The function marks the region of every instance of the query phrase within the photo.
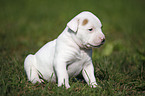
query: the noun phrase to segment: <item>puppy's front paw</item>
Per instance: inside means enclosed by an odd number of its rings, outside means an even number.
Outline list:
[[[96,83],[92,83],[90,84],[92,88],[102,88]]]
[[[58,87],[64,86],[63,87],[65,86],[66,89],[70,88],[70,85],[68,84],[62,85],[64,84],[59,84]]]
[[[70,85],[68,84],[64,86],[66,87],[66,89],[70,88]]]
[[[93,88],[102,89],[102,87],[96,84],[95,84],[91,86]]]

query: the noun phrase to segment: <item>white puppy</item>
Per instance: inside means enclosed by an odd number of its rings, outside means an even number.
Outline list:
[[[57,79],[58,81],[58,86],[60,86],[65,85],[66,89],[70,87],[69,82],[69,77],[75,76],[82,72],[82,74],[84,78],[88,85],[95,87],[97,86],[97,85],[94,74],[94,68],[92,62],[92,48],[94,47],[98,47],[104,43],[105,39],[105,37],[101,29],[102,26],[100,21],[95,15],[90,12],[85,11],[79,14],[75,17],[69,22],[68,22],[67,26],[64,30],[59,36],[58,38],[44,45],[35,55],[31,55],[31,54],[27,56],[24,63],[24,67],[29,80],[33,83],[40,82],[44,81],[40,78],[42,78],[48,81],[56,82]]]

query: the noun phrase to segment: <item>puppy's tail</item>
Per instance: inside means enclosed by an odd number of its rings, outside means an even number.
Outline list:
[[[35,55],[29,54],[26,58],[24,62],[24,68],[26,72],[27,76],[30,82],[31,80],[32,83],[41,82],[41,80],[40,80],[38,75],[38,71],[34,65],[36,65],[37,62],[36,61]]]

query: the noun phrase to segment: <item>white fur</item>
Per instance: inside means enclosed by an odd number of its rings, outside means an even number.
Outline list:
[[[24,67],[29,80],[33,83],[39,82],[43,82],[44,81],[38,77],[41,77],[48,81],[56,82],[57,79],[58,81],[58,86],[60,86],[65,85],[66,89],[70,87],[69,82],[69,77],[75,76],[82,72],[82,74],[84,78],[88,84],[94,87],[98,86],[97,85],[94,74],[94,68],[92,62],[92,47],[98,47],[104,43],[103,40],[105,40],[105,37],[101,30],[102,25],[100,21],[95,15],[90,12],[85,11],[79,14],[75,17],[68,23],[66,28],[64,30],[59,36],[58,38],[44,45],[35,55],[31,55],[31,54],[27,56],[24,62]],[[82,24],[85,19],[87,19],[88,23],[84,25]]]

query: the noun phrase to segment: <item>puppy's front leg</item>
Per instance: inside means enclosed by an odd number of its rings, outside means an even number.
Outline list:
[[[69,78],[66,68],[66,64],[59,64],[61,63],[55,65],[55,70],[57,75],[58,81],[58,87],[63,86],[61,85],[65,85],[65,86],[67,89],[70,88],[69,82]]]
[[[82,73],[83,76],[88,85],[92,85],[90,86],[94,88],[97,87],[96,78],[95,80],[94,72],[94,68],[92,63],[88,65],[87,65],[83,68]]]

